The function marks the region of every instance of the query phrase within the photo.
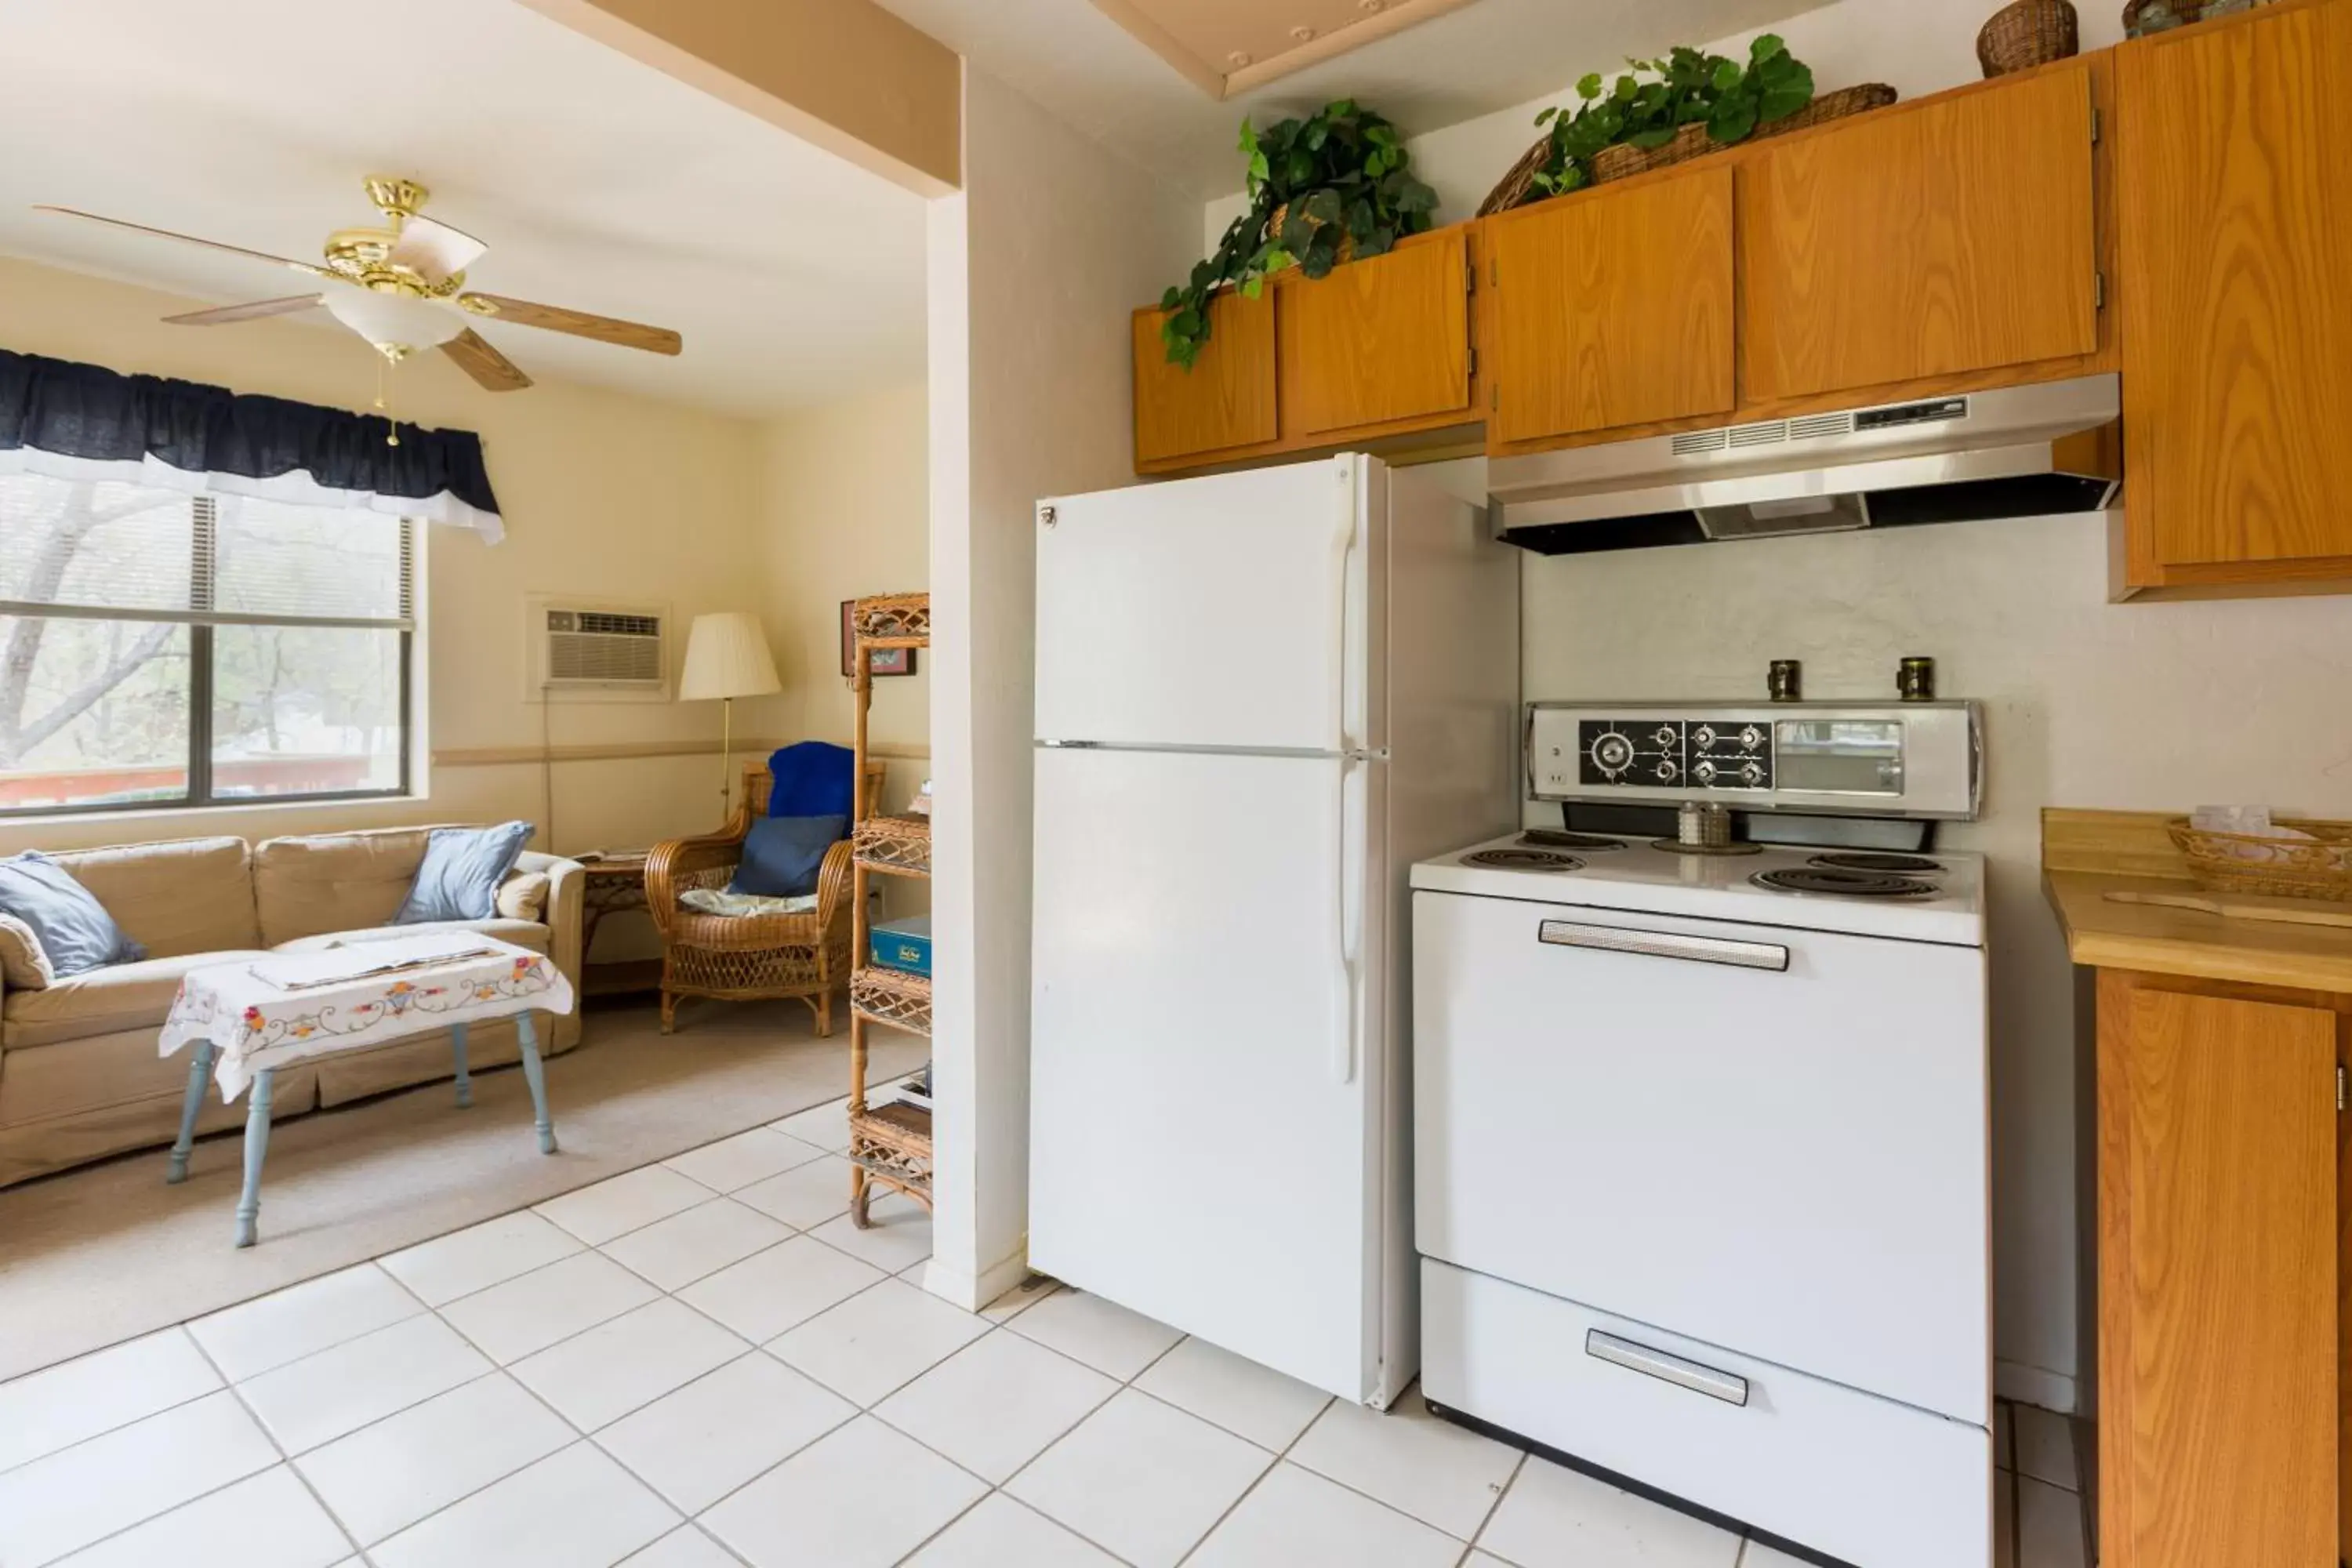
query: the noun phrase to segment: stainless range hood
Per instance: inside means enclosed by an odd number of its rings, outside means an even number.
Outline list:
[[[1858,529],[2102,510],[2112,502],[2120,481],[2119,378],[2106,374],[1492,460],[1488,466],[1492,523],[1499,538],[1538,553],[1561,554]]]

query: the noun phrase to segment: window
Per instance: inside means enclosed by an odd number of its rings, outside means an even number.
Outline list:
[[[408,789],[415,523],[375,512],[306,507],[237,496],[192,496],[132,483],[0,473],[0,815],[394,795]]]

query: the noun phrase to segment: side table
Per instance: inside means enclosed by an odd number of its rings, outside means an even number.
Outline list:
[[[657,990],[661,982],[658,960],[634,960],[590,963],[586,961],[601,921],[609,913],[648,910],[645,879],[647,852],[613,853],[581,862],[586,874],[583,884],[583,987],[584,994],[600,996]]]

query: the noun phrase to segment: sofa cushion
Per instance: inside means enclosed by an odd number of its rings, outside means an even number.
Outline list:
[[[69,975],[150,956],[145,948],[129,936],[95,896],[61,866],[39,851],[27,851],[0,861],[0,908],[32,931],[54,975]]]
[[[315,933],[280,944],[276,951],[288,953],[320,951],[342,944],[359,944],[376,941],[403,940],[424,934],[445,932],[472,932],[494,938],[544,954],[550,951],[551,929],[541,922],[493,917],[488,920],[421,922],[395,927],[374,927],[344,931]]]
[[[36,932],[23,921],[0,913],[0,984],[9,990],[44,990],[55,978],[54,971]]]
[[[276,947],[307,937],[388,925],[405,901],[425,852],[431,828],[414,827],[278,838],[262,842],[254,851],[254,885],[262,945]]]
[[[43,991],[9,992],[0,1011],[0,1048],[10,1050],[62,1044],[94,1036],[149,1027],[160,1031],[185,973],[196,968],[267,957],[256,949],[185,954],[112,965],[58,979]]]
[[[514,867],[534,828],[530,823],[516,820],[484,828],[443,827],[431,830],[425,853],[408,895],[393,921],[405,926],[492,918],[497,912],[497,889]]]
[[[250,857],[244,839],[212,837],[57,852],[52,858],[94,896],[129,936],[147,949],[150,957],[163,958],[223,950],[247,950],[263,945],[256,918]]]
[[[495,914],[500,918],[535,921],[544,921],[551,880],[545,873],[517,871],[509,874],[498,889]]]

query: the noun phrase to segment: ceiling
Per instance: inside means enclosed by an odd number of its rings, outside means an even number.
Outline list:
[[[1709,41],[1811,8],[1823,0],[1475,0],[1221,102],[1087,0],[879,0],[886,7],[936,37],[1059,118],[1202,199],[1232,193],[1242,185],[1234,133],[1244,113],[1263,122],[1346,95],[1360,98],[1412,133],[1434,130],[1557,91],[1579,74],[1680,44]],[[1152,15],[1298,16],[1301,26],[1333,8],[1318,0],[1147,0]],[[1141,0],[1120,0],[1131,13]]]
[[[472,288],[677,329],[686,349],[676,360],[494,321],[476,326],[534,377],[570,379],[751,417],[923,375],[923,202],[906,191],[507,0],[405,0],[396,8],[277,0],[6,0],[0,4],[0,143],[19,153],[0,162],[0,252],[134,282],[216,305],[302,291],[299,280],[266,266],[28,212],[35,202],[73,206],[292,258],[313,259],[331,228],[380,222],[359,188],[370,172],[413,175],[434,190],[427,212],[490,243],[490,252],[467,270]]]

